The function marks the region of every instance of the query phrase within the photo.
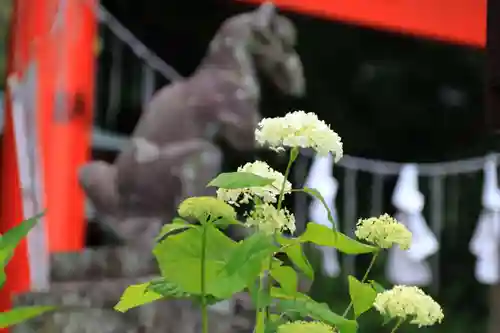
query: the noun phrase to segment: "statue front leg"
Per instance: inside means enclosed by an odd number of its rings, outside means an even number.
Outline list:
[[[182,187],[180,195],[178,199],[179,202],[189,197],[198,196],[208,196],[215,195],[216,189],[212,187],[207,187],[208,182],[215,178],[221,170],[222,158],[222,154],[219,148],[216,146],[207,142],[207,144],[192,152],[183,159],[175,171],[181,182]]]

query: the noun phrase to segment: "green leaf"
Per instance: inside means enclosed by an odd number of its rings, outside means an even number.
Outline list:
[[[1,267],[0,272],[0,286],[3,285],[6,279],[5,268],[8,263],[12,257],[16,248],[24,237],[28,234],[38,221],[44,214],[43,213],[35,216],[35,217],[22,221],[21,223],[7,231],[6,233],[0,236],[0,263]]]
[[[387,290],[380,284],[373,280],[369,280],[368,282],[375,291],[378,294],[383,292]],[[391,322],[393,318],[386,314],[384,315],[382,315],[383,321],[382,325],[384,326]]]
[[[374,302],[376,297],[377,293],[370,284],[361,282],[351,275],[348,276],[349,288],[349,292],[351,300],[352,301],[355,315],[356,318],[365,312],[372,308]]]
[[[230,220],[236,219],[236,213],[233,207],[224,201],[212,196],[200,196],[198,197],[190,197],[181,202],[178,208],[178,214],[184,218],[194,218],[202,224],[222,218]]]
[[[277,314],[270,314],[269,317],[269,321],[266,322],[265,333],[275,333],[280,325],[285,324],[288,320],[282,316]]]
[[[374,252],[378,249],[373,246],[361,243],[351,238],[340,232],[331,229],[326,226],[311,222],[306,225],[306,231],[298,238],[304,242],[311,242],[318,245],[323,246],[333,247],[346,254],[361,254]]]
[[[190,299],[195,302],[201,305],[203,298],[198,295],[191,295],[185,292],[176,284],[169,281],[162,277],[151,280],[147,289],[147,290],[160,294],[166,299],[170,298],[180,299],[178,298]],[[222,299],[217,298],[210,295],[205,295],[205,302],[207,305],[211,305],[221,301]]]
[[[253,282],[248,284],[248,291],[251,297],[253,305],[255,306],[256,310],[259,310],[271,304],[272,302],[272,296],[271,296],[263,290],[260,289],[258,283]]]
[[[237,290],[232,290],[233,293],[241,290],[247,286],[246,282],[257,278],[263,270],[264,262],[268,267],[270,258],[278,249],[273,243],[273,237],[262,233],[256,233],[238,243],[238,245],[228,259],[224,268],[228,281],[228,285],[239,286]]]
[[[194,227],[194,225],[193,224],[189,224],[188,222],[181,218],[174,218],[172,222],[168,224],[163,225],[159,234],[156,238],[156,241],[159,242],[166,238],[168,235],[174,231],[179,230],[186,229]]]
[[[160,277],[149,282],[147,290],[163,296],[163,297],[176,298],[186,298],[191,296],[182,290],[178,285],[174,283],[169,281],[163,277]]]
[[[295,239],[293,240],[287,239],[282,236],[278,236],[277,239],[279,243],[283,246],[282,251],[286,253],[291,262],[306,275],[309,279],[314,280],[314,271],[303,251],[302,244]]]
[[[7,328],[33,318],[41,315],[55,310],[56,308],[52,306],[27,306],[25,307],[18,307],[13,309],[9,311],[3,312],[0,313],[0,328]]]
[[[384,292],[386,289],[381,285],[375,281],[374,280],[370,280],[369,282],[374,290],[378,293]]]
[[[326,210],[328,215],[328,219],[332,225],[333,229],[337,231],[337,225],[329,208],[325,200],[319,191],[313,188],[312,188],[305,187],[301,190],[308,194],[320,201]]]
[[[27,235],[36,224],[43,215],[44,214],[40,214],[34,217],[23,221],[18,225],[12,228],[0,237],[0,262],[4,268],[12,256],[14,250],[18,245],[23,238]]]
[[[244,224],[239,221],[235,219],[230,219],[222,218],[220,219],[215,221],[214,223],[218,228],[225,229],[230,225],[235,225],[244,227]]]
[[[310,300],[311,298],[307,295],[297,291],[292,294],[286,292],[281,288],[275,287],[271,287],[270,294],[272,298],[290,300],[300,299],[305,300]]]
[[[297,293],[298,279],[297,274],[294,269],[288,266],[281,266],[276,268],[275,268],[270,271],[271,276],[278,282],[283,290],[290,295]]]
[[[232,172],[228,173],[221,173],[207,185],[207,187],[211,186],[226,189],[235,189],[255,187],[261,187],[272,184],[275,180],[259,176],[255,174],[247,172]]]
[[[347,319],[331,311],[327,305],[323,303],[319,303],[312,300],[295,299],[297,300],[278,300],[278,307],[280,311],[285,312],[299,313],[302,317],[310,317],[336,327],[340,329],[344,333],[353,333],[357,330],[357,325],[356,321]]]
[[[163,298],[162,295],[151,290],[149,290],[150,283],[149,282],[145,283],[139,284],[129,286],[124,292],[121,297],[120,300],[114,307],[116,311],[124,313],[129,310],[155,301]]]
[[[194,296],[201,294],[201,277],[202,229],[199,225],[182,233],[168,237],[162,242],[156,245],[153,252],[157,259],[162,276],[169,281],[178,285],[181,290]],[[228,276],[225,269],[228,261],[238,244],[225,235],[213,225],[205,225],[206,231],[206,257],[205,259],[206,293],[222,299],[229,297],[232,293],[245,289],[248,279],[241,281],[241,279]]]

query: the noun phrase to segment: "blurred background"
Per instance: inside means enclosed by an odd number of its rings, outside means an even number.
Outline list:
[[[443,162],[486,155],[489,146],[486,141],[483,76],[485,51],[479,47],[465,46],[401,33],[385,31],[284,10],[285,15],[293,20],[299,32],[298,52],[303,61],[307,83],[307,96],[301,100],[284,97],[271,85],[264,81],[262,109],[263,116],[276,116],[298,109],[315,112],[343,137],[345,154],[372,159],[409,163]],[[447,318],[442,325],[419,331],[460,332],[486,332],[489,312],[489,287],[481,284],[474,277],[475,257],[469,252],[469,244],[481,210],[481,195],[483,175],[480,171],[443,177],[445,198],[439,256],[438,274],[434,274],[436,288],[429,291],[444,305]],[[139,5],[122,1],[104,0],[103,4],[111,12],[143,42],[183,76],[188,76],[196,69],[220,23],[230,15],[254,8],[254,6],[228,1],[203,1],[193,7],[191,3],[144,1]],[[95,123],[101,127],[126,134],[130,133],[140,114],[141,100],[136,80],[141,70],[132,53],[125,49],[122,55],[125,69],[123,83],[124,92],[114,123],[105,123],[106,115],[101,111]],[[344,279],[319,276],[313,285],[313,295],[319,300],[327,302],[341,311],[347,302]],[[364,217],[371,216],[370,196],[373,179],[370,173],[358,172],[356,216]],[[99,74],[101,87],[107,87],[110,70],[106,70],[113,60],[111,39],[103,32]],[[229,170],[254,159],[253,155],[237,153],[221,142],[225,152],[225,169]],[[384,177],[383,210],[394,214],[390,199],[398,176]],[[421,190],[429,203],[432,197],[429,177],[421,177]],[[363,320],[361,332],[373,332],[378,317]],[[99,90],[100,110],[107,109],[109,93],[104,88]],[[339,216],[343,216],[347,199],[340,190],[337,202]],[[373,277],[385,281],[385,262],[381,259]],[[271,153],[266,159],[273,166],[281,170],[286,166]],[[358,274],[362,274],[370,258],[361,257],[356,263]],[[346,169],[336,167],[335,175],[341,184]],[[321,266],[320,253],[311,248],[316,265]],[[409,325],[401,331],[411,332]],[[428,205],[424,215],[430,216]],[[165,83],[158,79],[158,87]]]
[[[348,230],[355,221],[346,221],[345,216],[367,217],[375,213],[396,213],[391,200],[399,172],[376,173],[389,161],[402,164],[386,166],[393,171],[407,163],[442,163],[479,157],[472,167],[458,173],[453,168],[462,168],[464,161],[453,165],[435,164],[441,173],[423,172],[420,176],[420,190],[426,199],[423,215],[440,243],[440,250],[430,258],[433,280],[425,287],[445,308],[444,324],[431,328],[421,328],[420,332],[479,333],[488,331],[488,317],[500,314],[495,301],[500,295],[495,287],[479,283],[474,274],[476,259],[468,247],[482,210],[481,194],[484,186],[483,157],[490,153],[488,139],[486,135],[484,97],[485,50],[481,47],[363,26],[295,11],[282,10],[295,23],[298,30],[298,51],[303,62],[307,84],[307,95],[299,100],[285,97],[271,84],[263,79],[261,111],[264,117],[277,116],[298,109],[317,113],[342,137],[346,155],[377,161],[377,167],[361,166],[362,162],[343,164],[334,168],[334,175],[340,184],[336,204],[341,227]],[[208,0],[195,3],[184,1],[144,1],[102,0],[102,5],[146,46],[183,76],[189,76],[196,69],[217,29],[224,19],[239,12],[250,10],[256,6],[227,0]],[[129,135],[140,117],[144,100],[142,90],[143,64],[128,45],[119,40],[104,23],[99,29],[97,86],[94,125],[100,129],[122,135]],[[344,271],[337,277],[319,274],[312,287],[313,296],[341,311],[347,300]],[[11,2],[0,0],[0,76],[5,77],[6,38]],[[219,142],[224,152],[224,170],[231,170],[253,159],[257,156],[234,151],[225,142]],[[287,203],[305,223],[309,203],[303,198],[293,198]],[[303,184],[308,169],[313,161],[310,156],[303,156],[295,168],[295,179]],[[343,268],[361,276],[370,258],[361,257],[354,264],[339,258]],[[362,321],[361,333],[373,332],[380,325],[378,316],[369,314]],[[387,284],[385,269],[387,263],[384,257],[376,266],[372,277]],[[270,154],[261,157],[281,171],[285,166],[285,160]],[[117,153],[95,149],[94,158],[112,161]],[[155,90],[171,81],[155,71],[153,81]],[[309,253],[321,273],[321,252],[311,247]],[[376,181],[377,185],[378,208],[374,208],[373,195]],[[413,332],[413,328],[405,326],[401,332]],[[349,185],[354,191],[344,191]]]

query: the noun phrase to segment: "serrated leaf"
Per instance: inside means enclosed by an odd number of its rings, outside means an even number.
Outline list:
[[[354,308],[355,318],[359,317],[363,313],[371,309],[375,300],[377,293],[370,284],[361,282],[351,275],[349,275],[348,278],[349,288],[349,292],[352,303]]]
[[[41,315],[55,310],[56,308],[52,306],[27,306],[25,307],[18,307],[6,312],[0,312],[0,328],[5,328],[10,327],[30,319],[37,317]]]
[[[214,226],[215,225],[219,228],[223,229],[223,230],[227,228],[227,227],[231,225],[244,226],[241,222],[235,219],[227,219],[223,218],[214,222]]]
[[[330,308],[325,304],[316,302],[312,300],[307,300],[297,299],[295,300],[278,300],[278,307],[281,312],[286,312],[299,313],[304,317],[310,317],[336,327],[340,329],[344,333],[356,333],[357,325],[356,321],[347,319],[330,310]]]
[[[294,269],[288,266],[281,266],[275,268],[270,271],[271,276],[278,282],[283,290],[290,295],[297,293],[298,279],[297,274]]]
[[[176,284],[162,277],[150,281],[147,290],[162,295],[163,297],[178,298],[186,298],[192,296],[185,292]]]
[[[233,207],[224,201],[212,196],[200,196],[196,197],[190,197],[181,202],[178,208],[178,214],[184,218],[194,218],[202,224],[219,219],[227,219],[229,220],[236,219],[236,213]]]
[[[199,228],[192,228],[179,234],[168,237],[162,242],[156,245],[153,252],[158,262],[162,276],[169,281],[178,285],[183,291],[192,295],[201,295],[201,264],[202,242],[203,231],[201,227]],[[205,263],[206,277],[206,292],[220,298],[225,298],[227,293],[234,289],[244,288],[246,284],[236,286],[231,285],[225,272],[224,268],[228,259],[231,255],[233,250],[237,247],[237,243],[225,235],[213,225],[205,225],[206,231],[206,259]]]
[[[291,240],[286,238],[282,236],[278,236],[277,239],[280,245],[284,246],[283,247],[282,251],[286,253],[291,262],[306,275],[309,279],[314,280],[314,271],[303,251],[302,244],[296,239]]]
[[[337,231],[337,225],[330,210],[330,209],[325,200],[319,191],[313,188],[312,188],[305,187],[301,190],[308,194],[312,196],[321,202],[327,212],[328,219],[331,224],[332,224],[332,228]]]
[[[164,298],[161,294],[155,292],[148,289],[150,284],[149,282],[140,284],[132,285],[127,288],[122,295],[119,302],[113,307],[116,311],[124,313],[129,310],[155,301]]]
[[[181,230],[195,227],[195,225],[191,224],[188,223],[188,222],[181,218],[174,218],[172,222],[168,224],[163,225],[158,236],[154,239],[158,242],[162,241],[165,238],[172,232],[177,230]]]
[[[224,267],[225,272],[230,282],[244,287],[246,286],[245,282],[257,278],[262,271],[264,263],[268,266],[270,258],[278,248],[273,243],[273,237],[262,233],[256,233],[238,243],[238,245],[228,258],[226,265]],[[234,292],[241,291],[239,290],[235,290]]]
[[[270,294],[272,298],[290,300],[300,299],[305,300],[310,300],[311,298],[307,295],[297,291],[295,293],[291,294],[290,294],[286,292],[281,288],[275,287],[271,287]]]
[[[236,189],[256,187],[261,187],[266,186],[272,184],[275,180],[259,176],[255,174],[247,172],[231,172],[229,173],[223,173],[219,174],[216,178],[209,182],[207,186],[211,186],[226,189]]]
[[[377,251],[376,247],[359,242],[351,238],[340,232],[331,229],[323,225],[315,223],[307,223],[306,230],[299,238],[302,242],[310,242],[322,246],[334,247],[339,251],[348,254],[360,254],[369,253]]]

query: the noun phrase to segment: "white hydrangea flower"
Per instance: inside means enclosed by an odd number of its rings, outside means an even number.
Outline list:
[[[307,321],[296,321],[283,324],[278,327],[277,333],[333,333],[335,332],[334,328],[324,323],[317,321],[305,322]]]
[[[439,323],[443,320],[444,316],[441,306],[417,287],[411,286],[394,286],[393,288],[378,294],[374,303],[374,307],[382,314],[392,318],[411,319],[410,323],[420,326],[430,326]]]
[[[255,206],[248,216],[245,225],[248,227],[254,227],[263,232],[268,234],[272,234],[277,231],[282,231],[287,230],[294,234],[296,228],[294,215],[285,208],[278,210],[275,206],[265,203]]]
[[[374,217],[366,219],[359,219],[356,227],[355,234],[359,239],[362,239],[367,241],[382,248],[390,248],[394,244],[398,244],[401,249],[405,250],[409,249],[411,245],[412,235],[410,231],[406,227],[406,226],[399,222],[388,214],[384,214],[379,217]]]
[[[279,172],[272,169],[266,162],[260,161],[254,161],[256,162],[248,163],[239,167],[237,171],[240,172],[245,172],[252,173],[259,176],[275,180],[272,184],[262,187],[257,187],[237,189],[217,189],[217,195],[218,198],[236,206],[243,203],[249,203],[254,197],[258,197],[263,203],[276,203],[284,180],[285,180],[284,175]],[[287,180],[286,181],[284,189],[284,194],[291,193],[292,187],[291,183]]]
[[[343,146],[340,136],[335,132],[323,121],[318,119],[317,115],[311,112],[307,113],[303,111],[296,111],[287,114],[283,117],[269,118],[265,118],[261,120],[255,132],[256,139],[260,145],[267,145],[272,149],[279,151],[285,149],[282,147],[291,147],[312,148],[321,156],[325,156],[330,152],[334,154],[337,162],[343,155]]]

